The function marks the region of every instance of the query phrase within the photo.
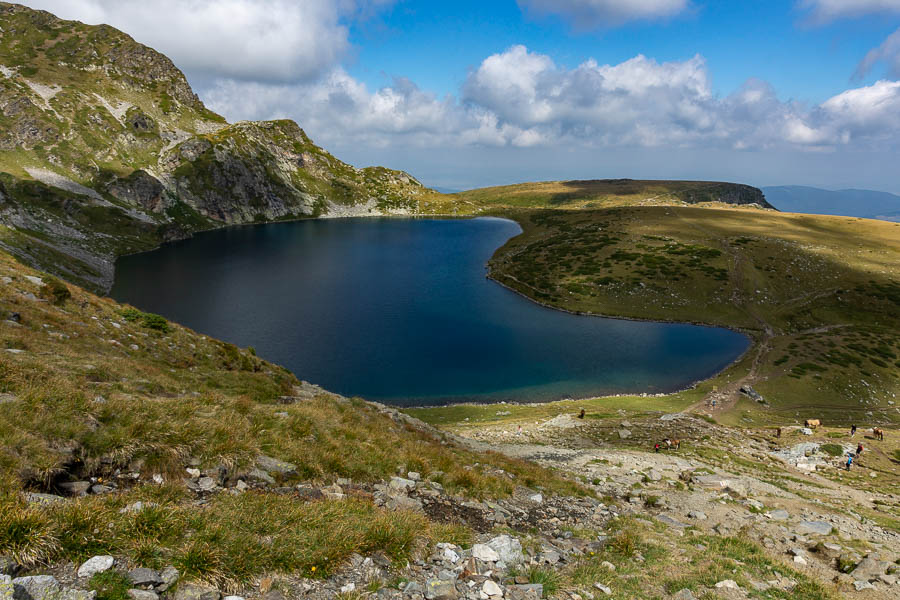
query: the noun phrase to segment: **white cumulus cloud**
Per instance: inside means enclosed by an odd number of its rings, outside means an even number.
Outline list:
[[[517,0],[521,8],[538,15],[557,15],[567,20],[577,29],[587,29],[620,25],[629,21],[662,19],[674,16],[686,10],[690,5],[689,0]]]
[[[232,118],[296,118],[317,141],[342,147],[359,144],[375,147],[488,147],[607,148],[627,147],[662,148],[782,149],[831,150],[852,144],[866,148],[894,146],[900,137],[900,82],[880,81],[870,86],[848,90],[816,106],[780,100],[770,84],[752,79],[727,97],[715,96],[705,60],[701,56],[661,63],[641,55],[615,65],[601,64],[591,59],[571,69],[556,64],[550,57],[517,45],[484,59],[468,76],[457,96],[439,97],[402,78],[374,91],[339,68],[317,82],[289,85],[220,81],[203,95],[212,108]]]
[[[798,4],[800,8],[809,11],[811,17],[814,22],[822,23],[841,18],[854,18],[872,14],[885,13],[900,13],[900,0],[800,0]]]
[[[50,11],[61,17],[80,20],[91,24],[106,23],[127,32],[137,40],[166,54],[182,69],[202,77],[225,77],[243,80],[270,81],[293,81],[309,79],[329,70],[343,58],[349,47],[346,20],[363,13],[367,14],[393,0],[154,0],[150,2],[143,0],[22,0],[29,6]]]

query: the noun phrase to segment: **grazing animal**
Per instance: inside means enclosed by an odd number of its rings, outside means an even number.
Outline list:
[[[883,429],[879,428],[875,427],[877,428],[873,428],[873,432],[875,439],[883,441],[884,439],[884,433]]]
[[[666,446],[667,449],[672,449],[677,450],[680,446],[680,440],[667,438],[662,441]]]
[[[805,427],[815,430],[816,429],[821,425],[821,421],[818,419],[807,419],[805,422]]]

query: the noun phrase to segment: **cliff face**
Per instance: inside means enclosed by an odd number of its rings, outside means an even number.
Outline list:
[[[110,286],[116,255],[149,249],[164,241],[190,235],[194,231],[223,225],[329,215],[404,214],[416,212],[419,198],[432,193],[408,174],[383,168],[355,169],[314,144],[298,125],[291,121],[229,123],[203,105],[182,74],[168,58],[110,26],[88,26],[14,4],[0,3],[0,225],[0,245],[26,262],[100,291]]]

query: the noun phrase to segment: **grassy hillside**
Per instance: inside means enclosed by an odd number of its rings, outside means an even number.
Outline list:
[[[424,200],[422,205],[438,207],[437,212],[468,214],[496,210],[532,208],[548,208],[572,210],[601,208],[613,205],[683,205],[706,204],[735,205],[755,205],[765,208],[771,208],[758,188],[739,184],[720,182],[608,179],[599,180],[534,182],[476,189]]]
[[[796,406],[815,407],[816,414],[846,422],[856,419],[897,420],[898,414],[893,405],[900,391],[900,232],[900,224],[851,218],[785,214],[746,208],[628,205],[596,210],[494,210],[493,206],[517,203],[491,199],[488,210],[515,218],[525,230],[497,251],[490,263],[491,278],[544,304],[572,311],[626,317],[694,322],[738,328],[751,334],[758,343],[749,355],[714,384],[724,387],[714,393],[710,384],[708,401],[717,396],[719,409],[743,397],[736,391],[742,384],[753,385],[769,403],[767,407],[750,402],[748,406],[759,418],[794,420]]]
[[[195,231],[229,224],[282,220],[333,214],[379,214],[416,212],[419,200],[432,194],[408,174],[380,167],[358,169],[343,162],[318,146],[292,121],[230,123],[206,108],[193,92],[181,71],[166,57],[110,26],[90,26],[17,5],[0,2],[0,199],[0,221],[17,232],[0,240],[0,245],[23,260],[96,290],[109,289],[115,256],[151,248],[164,241],[188,236]]]
[[[83,559],[110,551],[143,566],[178,565],[184,574],[234,587],[268,571],[309,574],[313,566],[326,576],[353,552],[383,550],[399,561],[436,534],[452,540],[465,533],[465,526],[439,526],[418,513],[380,510],[364,495],[305,504],[289,494],[296,483],[326,485],[340,478],[351,478],[357,485],[382,481],[399,472],[415,471],[452,493],[475,498],[506,497],[522,484],[552,493],[583,493],[575,484],[527,462],[469,451],[427,428],[413,426],[376,405],[340,397],[299,381],[286,370],[257,358],[251,349],[240,349],[90,293],[23,266],[0,251],[0,403],[5,417],[0,422],[0,554],[11,555],[24,566]],[[211,498],[208,510],[200,511],[184,483],[186,467],[220,474],[227,487],[244,478],[251,482],[262,455],[290,463],[291,469],[273,473],[277,486],[235,496],[224,492]],[[21,491],[61,493],[73,481],[94,481],[110,486],[118,493],[75,498],[43,508],[25,505]],[[134,514],[120,509],[139,500],[156,503],[152,514]]]

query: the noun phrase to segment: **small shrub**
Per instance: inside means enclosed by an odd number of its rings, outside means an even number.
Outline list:
[[[67,286],[57,278],[48,276],[43,278],[43,285],[40,291],[42,297],[57,305],[61,305],[71,298],[71,294]]]
[[[136,323],[145,328],[165,333],[171,332],[171,328],[167,320],[163,317],[159,315],[151,313],[146,313],[133,308],[124,308],[120,314],[126,321]]]
[[[638,553],[639,538],[633,531],[627,530],[621,532],[610,540],[609,546],[611,551],[616,554],[625,558],[630,558],[634,556]]]
[[[128,600],[129,597],[127,591],[133,587],[130,580],[125,574],[111,570],[94,574],[89,581],[88,585],[90,589],[96,592],[96,600]]]
[[[541,584],[543,587],[543,597],[547,597],[551,596],[559,589],[560,581],[560,576],[556,572],[542,569],[533,566],[527,573],[529,583],[534,584]]]

